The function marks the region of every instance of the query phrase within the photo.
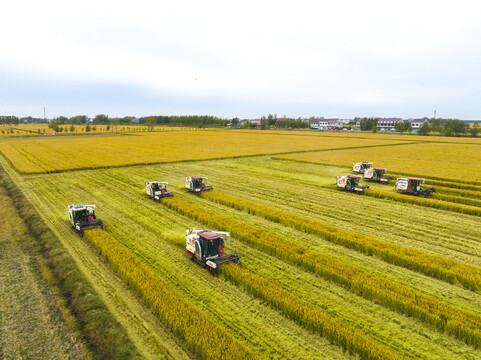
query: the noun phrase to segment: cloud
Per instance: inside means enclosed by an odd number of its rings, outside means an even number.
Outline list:
[[[295,116],[304,116],[307,110],[320,114],[328,108],[352,114],[357,111],[383,112],[390,108],[400,112],[399,117],[419,111],[418,103],[450,105],[452,116],[480,117],[479,109],[473,106],[474,101],[463,102],[480,91],[481,76],[479,68],[481,26],[478,21],[479,5],[474,1],[442,2],[431,1],[394,3],[379,1],[351,1],[329,2],[246,1],[239,3],[220,1],[190,1],[174,2],[140,1],[135,3],[122,1],[86,1],[75,4],[50,0],[42,2],[20,0],[2,5],[2,13],[7,14],[0,25],[0,31],[6,34],[0,66],[0,74],[12,73],[48,79],[47,84],[104,84],[105,89],[115,83],[163,99],[167,93],[175,104],[185,104],[181,99],[191,98],[196,107],[180,108],[176,111],[200,111],[206,108],[192,99],[201,99],[213,110],[236,116],[232,109],[252,105],[252,110],[243,110],[244,116],[255,116],[254,111],[264,108],[269,112],[284,111]],[[88,94],[78,106],[89,107]],[[45,102],[57,101],[52,97]]]

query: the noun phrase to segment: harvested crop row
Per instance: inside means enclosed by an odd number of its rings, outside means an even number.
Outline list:
[[[438,329],[463,339],[470,345],[481,346],[481,316],[471,312],[456,308],[410,288],[381,277],[357,267],[316,251],[308,249],[302,245],[242,222],[209,211],[187,202],[175,198],[171,198],[161,203],[182,214],[219,229],[230,231],[232,235],[252,245],[339,284],[359,295],[377,302],[392,309],[418,318],[434,326]]]
[[[341,229],[328,224],[313,220],[297,215],[265,206],[217,192],[203,193],[203,197],[224,205],[253,214],[258,215],[275,222],[314,234],[318,235],[329,241],[360,251],[369,255],[375,255],[389,262],[454,283],[458,281],[469,289],[476,290],[481,289],[481,268],[476,267],[438,256],[428,254],[418,250],[401,246],[377,239]]]
[[[209,359],[256,359],[255,355],[239,341],[233,338],[223,329],[212,323],[207,316],[183,298],[178,295],[156,275],[147,268],[106,232],[99,229],[85,230],[85,236],[100,252],[125,281],[143,297],[146,302],[170,327],[173,333],[185,338],[186,342],[204,358]]]
[[[245,288],[253,295],[260,298],[268,303],[279,311],[311,330],[315,331],[326,337],[351,353],[356,353],[366,359],[399,359],[399,357],[380,346],[376,343],[368,336],[361,331],[345,323],[341,320],[334,318],[320,308],[315,308],[298,297],[281,288],[270,281],[265,279],[234,264],[231,263],[223,265],[223,274],[232,282]]]

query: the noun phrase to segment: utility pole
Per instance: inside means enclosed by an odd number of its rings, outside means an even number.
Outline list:
[[[46,121],[46,114],[45,107],[43,107],[44,117],[45,123]]]
[[[436,119],[436,110],[434,110],[434,119]]]

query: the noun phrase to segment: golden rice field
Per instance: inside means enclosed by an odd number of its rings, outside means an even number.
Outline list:
[[[0,142],[0,152],[4,154],[20,172],[27,173],[53,172],[77,169],[160,163],[230,157],[309,150],[323,150],[350,147],[357,147],[377,145],[383,145],[395,143],[385,140],[357,138],[353,139],[347,139],[340,137],[306,136],[295,133],[291,135],[284,132],[270,132],[266,134],[261,132],[231,131],[217,131],[178,131],[118,136],[99,139],[95,137],[85,137],[75,138],[65,137],[33,139],[26,139],[22,141],[8,141]]]
[[[481,154],[472,138],[464,144],[441,142],[420,143],[418,137],[385,134],[255,131],[210,130],[147,134],[127,136],[0,140],[0,163],[59,239],[94,287],[144,359],[481,359],[481,203],[481,190],[447,175],[462,168],[470,157],[472,170],[481,160]],[[437,183],[437,194],[428,200],[395,194],[391,185],[370,184],[372,195],[364,196],[336,190],[335,176],[351,173],[346,167],[356,161],[369,161],[392,170],[451,180]],[[192,227],[229,231],[232,239],[225,252],[239,252],[242,265],[226,264],[217,278],[191,261],[185,252],[185,230]],[[87,230],[83,239],[73,231],[68,221],[67,204],[97,204],[96,214],[105,223],[105,230]],[[175,196],[156,203],[145,196],[146,180],[168,181]],[[198,197],[183,190],[185,176],[207,176],[215,190]],[[411,154],[410,166],[401,171],[403,153]]]
[[[74,131],[70,129],[71,125],[67,124],[63,125],[59,125],[63,130],[57,134],[66,135],[105,134],[116,133],[130,133],[145,132],[149,131],[148,127],[142,124],[120,125],[100,125],[90,124],[90,132],[86,131],[87,124],[74,125]],[[56,132],[47,126],[49,124],[20,124],[18,125],[0,125],[0,136],[42,136],[45,134],[52,135]],[[154,126],[151,131],[153,132],[176,131],[194,130],[193,128],[185,127]]]
[[[372,161],[374,166],[387,168],[389,172],[396,174],[460,180],[481,182],[481,164],[480,145],[453,143],[420,143],[398,146],[392,149],[382,148],[349,149],[338,151],[314,152],[284,155],[280,158],[324,164],[347,166],[352,167],[352,162]]]

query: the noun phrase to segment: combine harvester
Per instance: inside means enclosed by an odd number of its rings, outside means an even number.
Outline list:
[[[68,209],[69,219],[72,226],[80,236],[83,236],[83,232],[86,230],[99,227],[104,230],[103,223],[101,219],[96,219],[94,210],[96,207],[96,205],[75,205],[71,204],[73,205],[68,205]]]
[[[363,162],[359,163],[353,163],[353,172],[361,174],[364,174],[367,169],[370,169],[373,165],[373,163],[371,162]]]
[[[430,196],[430,194],[435,192],[435,188],[422,189],[420,185],[422,183],[426,180],[423,178],[397,178],[397,181],[395,185],[395,189],[399,192],[404,194],[408,194],[412,195],[426,198]]]
[[[231,254],[226,254],[223,249],[224,245],[224,239],[222,235],[226,236],[229,244],[230,240],[230,233],[210,230],[206,230],[186,229],[186,252],[193,258],[191,259],[213,274],[217,274],[217,272],[221,270],[219,266],[220,264],[233,261],[232,262],[240,265],[240,257],[236,252]]]
[[[151,182],[146,182],[146,192],[149,197],[155,201],[159,201],[159,203],[162,198],[168,197],[172,197],[175,195],[171,192],[168,192],[168,182],[150,181]]]
[[[386,168],[369,168],[365,170],[364,175],[364,179],[369,181],[381,183],[379,184],[388,184],[390,180],[394,179],[391,177],[385,177],[384,175],[386,174],[387,170]]]
[[[367,185],[363,186],[359,186],[359,182],[361,178],[361,176],[355,175],[348,175],[346,176],[337,176],[337,187],[341,189],[349,192],[353,192],[357,194],[361,194],[362,193],[367,189],[370,187]]]
[[[186,177],[186,188],[188,191],[197,195],[200,195],[200,192],[213,190],[213,188],[211,185],[207,185],[207,177]]]

